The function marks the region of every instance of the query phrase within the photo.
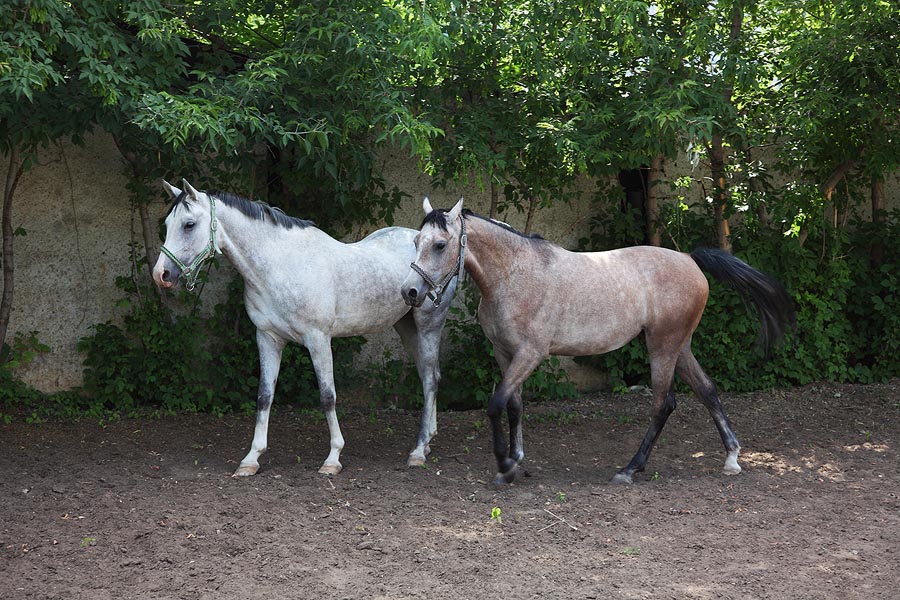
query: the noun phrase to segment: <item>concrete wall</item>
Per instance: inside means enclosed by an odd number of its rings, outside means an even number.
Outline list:
[[[51,352],[41,356],[18,374],[27,382],[43,392],[68,389],[81,383],[81,358],[76,349],[77,340],[90,332],[90,326],[116,317],[115,301],[121,296],[114,284],[115,276],[129,273],[128,243],[131,239],[133,218],[125,188],[126,181],[117,149],[108,136],[93,136],[84,149],[65,144],[44,149],[39,156],[39,164],[23,175],[14,198],[12,226],[24,228],[26,235],[15,237],[15,287],[8,342],[16,332],[37,331],[38,339],[51,347]]]
[[[95,133],[82,148],[65,143],[42,151],[38,165],[23,175],[14,198],[12,226],[24,229],[27,235],[15,237],[15,280],[13,308],[10,321],[9,342],[15,334],[36,331],[38,339],[52,349],[16,373],[26,382],[45,393],[69,389],[81,385],[83,356],[75,349],[79,339],[90,334],[92,325],[109,321],[120,322],[124,312],[115,304],[124,295],[115,285],[116,277],[130,273],[128,244],[133,241],[141,242],[139,217],[131,205],[126,189],[125,166],[110,136]],[[420,172],[416,163],[399,154],[386,153],[383,158],[387,179],[414,197],[395,217],[395,225],[417,228],[422,219],[421,200],[427,193],[435,206],[451,206],[461,193],[466,198],[466,206],[478,212],[488,212],[490,194],[473,185],[445,191],[431,189],[430,178]],[[590,210],[587,200],[576,205],[556,207],[539,213],[534,229],[549,239],[572,246],[586,231]],[[369,339],[359,360],[360,366],[380,357],[385,346],[402,353],[393,330]],[[205,305],[211,307],[221,289],[213,285],[204,290]],[[524,228],[525,214],[503,215],[513,227]],[[231,277],[229,272],[214,273],[214,283],[224,283]],[[165,211],[160,190],[159,216]]]
[[[69,389],[81,384],[83,356],[76,351],[77,340],[90,334],[92,324],[121,320],[123,312],[114,305],[123,295],[115,285],[115,277],[130,273],[128,243],[140,240],[138,216],[130,204],[122,160],[110,137],[96,133],[83,148],[65,144],[42,151],[38,165],[23,176],[14,200],[13,224],[28,233],[15,239],[15,295],[8,340],[17,332],[37,331],[37,337],[53,349],[18,373],[28,383],[45,392]],[[443,190],[433,190],[430,179],[405,153],[387,153],[382,156],[386,180],[414,197],[395,217],[395,224],[417,228],[422,219],[421,198],[428,194],[434,206],[449,207],[463,194],[467,208],[486,214],[489,208],[489,191],[474,183]],[[585,185],[581,199],[569,205],[562,204],[538,212],[533,230],[564,247],[574,247],[587,232],[592,211],[590,185]],[[402,352],[392,331],[371,338],[358,362],[361,366],[380,357],[385,346]],[[564,363],[580,387],[596,385],[599,374]],[[204,291],[206,305],[212,307],[230,273],[214,273],[214,284]],[[888,207],[900,206],[900,188],[894,175],[887,183]],[[510,211],[499,217],[521,231],[525,227],[526,214]],[[685,162],[667,165],[667,177],[691,173],[690,165]],[[702,189],[698,184],[686,192],[695,201],[702,198]],[[164,204],[160,202],[158,216],[164,214]],[[360,238],[369,231],[359,231]]]

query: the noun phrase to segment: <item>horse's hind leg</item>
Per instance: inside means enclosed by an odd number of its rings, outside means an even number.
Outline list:
[[[669,416],[676,409],[676,403],[673,386],[675,357],[665,354],[661,358],[654,350],[648,338],[648,347],[650,347],[651,367],[651,378],[653,393],[653,413],[648,430],[638,450],[626,467],[620,470],[612,479],[612,483],[632,483],[632,477],[634,473],[643,471],[650,454]]]
[[[320,392],[320,402],[329,428],[330,440],[330,448],[329,455],[319,470],[320,474],[335,475],[341,472],[340,453],[344,446],[344,439],[341,432],[335,410],[336,400],[333,372],[333,360],[330,337],[323,334],[307,335],[303,342],[308,348],[315,371]]]
[[[694,356],[689,343],[683,348],[676,366],[676,371],[681,378],[688,383],[699,399],[707,408],[714,421],[722,439],[727,455],[723,469],[724,473],[734,475],[742,471],[738,461],[740,445],[734,433],[730,422],[720,401],[715,385],[703,370]]]
[[[269,415],[280,366],[282,353],[285,343],[282,339],[276,338],[265,332],[257,330],[257,340],[260,362],[260,376],[258,390],[256,423],[251,448],[233,475],[237,477],[255,475],[259,468],[258,458],[267,449],[267,434]]]
[[[408,352],[415,362],[422,386],[424,401],[421,418],[421,424],[415,446],[409,455],[407,466],[422,466],[430,452],[430,442],[437,431],[436,406],[436,395],[440,378],[439,361],[440,338],[443,321],[435,324],[427,316],[415,314],[411,311],[399,321],[394,326]]]

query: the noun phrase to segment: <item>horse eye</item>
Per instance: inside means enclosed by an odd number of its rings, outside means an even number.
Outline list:
[[[440,241],[441,242],[436,242],[434,248],[438,251],[443,251],[446,247],[446,242]]]
[[[189,231],[190,230],[194,228],[195,224],[195,222],[191,221],[189,221],[184,224],[184,229]]]

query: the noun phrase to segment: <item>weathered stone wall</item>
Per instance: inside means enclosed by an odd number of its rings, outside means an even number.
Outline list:
[[[130,273],[129,242],[141,242],[139,217],[131,205],[126,189],[125,166],[110,136],[94,134],[82,148],[65,143],[42,151],[38,165],[23,175],[14,199],[13,224],[27,233],[15,238],[15,289],[9,336],[36,331],[38,339],[52,348],[18,373],[23,380],[40,390],[50,392],[73,388],[81,383],[83,355],[75,349],[79,339],[90,334],[92,324],[122,320],[123,310],[115,306],[124,294],[114,285],[116,277]],[[489,193],[473,185],[445,191],[431,189],[430,178],[420,172],[416,163],[400,154],[383,156],[387,180],[414,197],[395,217],[395,225],[417,228],[422,219],[421,200],[427,193],[435,206],[451,206],[462,193],[467,206],[478,212],[488,211]],[[576,205],[557,207],[539,212],[534,228],[549,239],[571,246],[586,232],[590,204],[586,200]],[[359,361],[360,366],[381,356],[385,346],[402,353],[393,330],[370,338]],[[213,285],[204,290],[204,305],[213,306],[222,287]],[[515,227],[524,228],[525,214],[503,215]],[[214,281],[225,282],[230,276],[227,272],[215,274]],[[164,213],[163,193],[160,189],[159,217]]]
[[[125,186],[124,164],[109,135],[95,134],[83,148],[64,144],[43,150],[38,165],[23,176],[14,200],[13,226],[23,228],[27,234],[15,239],[15,296],[11,318],[9,340],[16,333],[37,332],[38,339],[50,346],[52,350],[18,373],[28,384],[47,392],[69,389],[82,383],[82,356],[76,350],[77,341],[90,333],[92,324],[121,320],[123,310],[115,307],[122,294],[115,284],[115,277],[130,273],[128,243],[140,240],[138,215],[132,208]],[[417,228],[422,218],[421,197],[428,194],[434,206],[449,207],[463,194],[467,208],[486,214],[489,208],[489,192],[474,182],[445,190],[433,188],[429,177],[406,154],[388,152],[382,156],[386,181],[414,197],[395,217],[395,225]],[[548,239],[570,249],[587,233],[592,210],[590,185],[585,185],[580,200],[538,211],[533,229]],[[357,363],[362,366],[380,357],[385,346],[400,352],[396,337],[391,331],[371,337]],[[596,385],[599,375],[567,361],[563,363],[581,387]],[[230,274],[218,273],[204,292],[206,306],[212,306]],[[521,231],[525,227],[526,214],[510,211],[499,217]],[[888,207],[899,205],[897,176],[887,182]],[[668,164],[666,173],[670,178],[691,172],[689,164]],[[702,198],[703,188],[697,184],[689,192],[694,201]],[[159,217],[165,212],[162,200],[159,205]],[[369,231],[359,231],[360,238]]]
[[[16,237],[14,257],[15,273],[14,299],[10,321],[9,340],[17,332],[37,332],[38,339],[51,346],[51,352],[40,356],[19,374],[26,382],[43,391],[55,391],[74,387],[81,382],[81,358],[76,349],[77,340],[89,333],[91,325],[116,318],[115,302],[120,296],[114,284],[116,276],[130,272],[128,248],[133,222],[119,153],[108,136],[96,135],[83,148],[64,144],[42,150],[38,164],[22,176],[14,198],[12,226],[24,228],[26,235]]]

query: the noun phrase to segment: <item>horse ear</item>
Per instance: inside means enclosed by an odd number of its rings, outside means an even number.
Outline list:
[[[162,184],[168,195],[170,200],[176,199],[182,192],[177,188],[173,186],[166,181],[162,179]]]
[[[183,179],[183,183],[184,187],[188,194],[191,199],[195,200],[199,198],[200,192],[193,187],[186,179]]]
[[[456,220],[460,215],[462,210],[463,204],[463,197],[460,197],[456,205],[452,208],[448,214],[448,218],[451,222]]]
[[[424,212],[426,216],[430,214],[434,210],[429,199],[426,195],[423,200],[423,204],[422,205]]]

